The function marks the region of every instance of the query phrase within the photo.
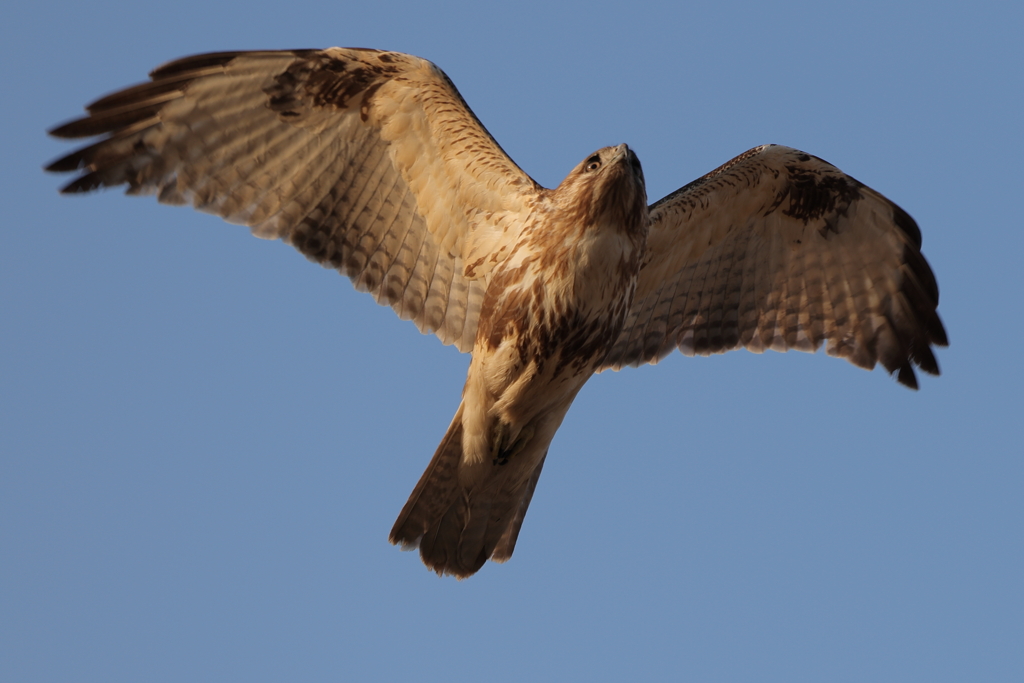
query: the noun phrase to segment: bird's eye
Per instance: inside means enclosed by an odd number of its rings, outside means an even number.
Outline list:
[[[592,172],[598,170],[601,166],[601,161],[599,156],[595,154],[586,161],[585,171]]]

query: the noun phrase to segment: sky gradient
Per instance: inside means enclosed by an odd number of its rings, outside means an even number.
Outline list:
[[[1024,359],[1004,347],[1024,338],[1024,229],[1017,204],[1024,190],[1024,11],[1019,3],[791,3],[513,4],[497,11],[478,3],[282,3],[181,1],[172,12],[154,3],[24,3],[6,10],[1,35],[3,245],[0,263],[0,681],[618,681],[1014,681],[1024,679],[1024,449],[1021,445]],[[468,360],[295,252],[205,214],[110,193],[58,197],[62,180],[39,169],[72,147],[44,134],[102,94],[137,82],[163,61],[207,50],[370,46],[418,54],[443,67],[488,130],[523,169],[549,188],[596,148],[626,141],[641,157],[652,202],[754,145],[779,142],[820,156],[894,200],[917,220],[941,293],[939,310],[952,344],[937,353],[943,376],[920,375],[919,392],[825,355],[736,352],[709,358],[671,356],[658,365],[596,376],[581,392],[555,439],[513,558],[465,581],[439,578],[386,542],[388,531],[456,410]]]

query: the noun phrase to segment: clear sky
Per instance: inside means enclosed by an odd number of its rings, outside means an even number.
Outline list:
[[[1024,7],[1019,3],[587,3],[317,2],[93,2],[12,3],[0,24],[2,245],[0,256],[0,677],[4,681],[690,681],[1024,681],[1024,449],[1021,445],[1024,361],[1011,347],[1024,338],[1024,228],[1019,207],[1024,187]],[[952,346],[938,353],[943,377],[922,376],[918,393],[825,355],[736,352],[711,358],[668,357],[661,365],[596,376],[581,393],[556,437],[513,559],[462,582],[439,578],[386,542],[389,528],[452,418],[469,360],[292,251],[209,216],[111,192],[84,197],[59,197],[60,179],[39,169],[71,146],[45,137],[44,129],[78,115],[89,100],[140,80],[164,60],[208,50],[335,46],[383,47],[429,58],[446,70],[485,125],[522,168],[549,187],[598,147],[628,141],[643,162],[652,201],[757,144],[778,142],[819,155],[896,201],[920,223]]]

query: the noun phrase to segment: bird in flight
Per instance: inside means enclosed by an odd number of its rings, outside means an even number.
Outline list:
[[[365,49],[332,49],[212,53],[178,59],[154,70],[148,82],[113,93],[87,106],[87,115],[49,131],[58,138],[100,138],[49,165],[47,171],[80,173],[62,191],[73,194],[126,184],[128,194],[154,194],[164,203],[185,204],[247,226],[258,237],[283,240],[325,267],[335,268],[398,315],[472,356],[460,405],[440,444],[390,532],[390,542],[418,550],[424,563],[439,574],[469,577],[488,560],[510,559],[552,439],[577,393],[594,372],[656,362],[674,350],[701,356],[735,349],[825,351],[869,370],[879,363],[905,386],[918,387],[914,369],[940,374],[931,347],[948,344],[937,310],[937,283],[920,250],[921,234],[913,218],[886,198],[817,157],[780,145],[757,146],[649,206],[640,161],[626,144],[602,148],[582,160],[554,190],[542,187],[516,165],[479,122],[448,77],[432,63],[407,54]]]

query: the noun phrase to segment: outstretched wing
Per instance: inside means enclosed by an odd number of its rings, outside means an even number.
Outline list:
[[[378,302],[392,306],[400,316],[464,351],[471,349],[489,269],[465,267],[484,254],[498,259],[539,188],[498,146],[469,109],[449,79],[430,62],[408,55],[373,50],[333,48],[325,50],[217,53],[184,58],[155,69],[149,82],[107,96],[88,106],[88,115],[50,131],[63,138],[105,137],[49,165],[50,171],[83,171],[63,192],[83,192],[127,183],[129,194],[156,194],[161,202],[189,205],[248,226],[258,237],[284,239],[311,259],[349,276],[358,289],[372,293]]]
[[[938,289],[931,269],[920,252],[921,236],[914,219],[892,202],[820,159],[787,147],[771,145],[754,148],[652,205],[648,250],[625,326],[604,364],[613,369],[657,361],[677,347],[686,355],[721,353],[735,348],[816,351],[824,340],[827,352],[870,370],[879,362],[906,386],[917,388],[913,364],[932,374],[940,373],[930,345],[946,346],[947,336],[937,313]]]

